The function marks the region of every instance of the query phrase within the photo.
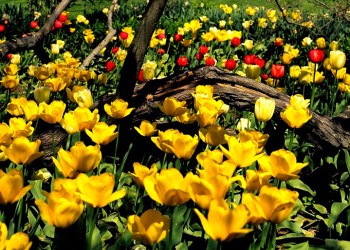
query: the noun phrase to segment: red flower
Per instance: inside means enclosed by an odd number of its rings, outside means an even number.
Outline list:
[[[263,68],[265,64],[265,60],[258,57],[257,56],[254,60],[254,64],[258,65],[261,69]]]
[[[210,57],[209,56],[206,60],[206,65],[209,66],[215,66],[216,62],[216,60],[214,58]]]
[[[106,70],[109,72],[115,69],[116,68],[116,64],[112,61],[107,61],[105,67],[106,65]]]
[[[166,37],[166,35],[164,34],[158,34],[157,37],[159,40],[167,38]]]
[[[237,65],[235,60],[231,59],[227,59],[225,63],[225,68],[229,70],[233,70],[235,69]]]
[[[177,42],[179,42],[183,40],[183,35],[179,34],[175,34],[174,36],[174,40]]]
[[[32,29],[36,29],[38,26],[38,22],[36,21],[32,21],[30,22],[30,26]]]
[[[268,74],[264,73],[262,74],[261,75],[261,79],[263,80],[267,80],[268,78]]]
[[[8,55],[7,53],[7,58],[10,59],[12,58],[12,54],[10,52]]]
[[[5,26],[1,24],[0,25],[0,32],[3,32],[5,30]]]
[[[278,64],[273,64],[271,70],[271,77],[277,79],[278,79],[283,77],[285,73],[285,69],[284,65]]]
[[[63,27],[63,23],[61,21],[57,20],[55,20],[54,27],[58,29],[62,28]]]
[[[159,55],[164,55],[165,54],[165,50],[161,48],[159,48],[157,52]]]
[[[61,13],[58,18],[58,20],[62,22],[63,24],[68,18],[68,16],[64,14]]]
[[[112,48],[112,54],[116,54],[119,50],[119,47],[116,47]]]
[[[277,37],[274,42],[277,47],[279,47],[283,45],[283,39],[278,37]]]
[[[254,64],[254,59],[255,61],[256,55],[254,54],[249,54],[251,55],[246,55],[243,60],[245,60],[243,61],[247,64]]]
[[[188,60],[186,56],[180,56],[177,61],[178,66],[183,67],[187,66],[188,64]]]
[[[137,79],[138,81],[142,83],[143,81],[144,83],[144,79],[143,74],[144,72],[142,68],[139,72]]]
[[[231,44],[232,46],[236,47],[240,45],[241,41],[241,39],[236,37],[234,37],[233,39],[232,37]]]
[[[199,52],[204,55],[205,54],[207,53],[209,49],[208,48],[207,46],[201,45],[199,49]]]
[[[124,40],[128,39],[128,33],[126,32],[122,32],[124,31],[120,32],[119,36],[120,38],[120,39]]]
[[[204,57],[204,55],[202,53],[198,52],[198,54],[197,52],[195,56],[198,61],[202,61]]]
[[[324,50],[320,49],[313,49],[311,50],[310,50],[308,55],[311,62],[315,63],[319,63],[323,62],[325,55],[325,54]]]

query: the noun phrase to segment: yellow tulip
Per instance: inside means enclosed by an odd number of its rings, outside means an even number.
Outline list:
[[[41,142],[40,138],[33,142],[30,142],[28,138],[22,136],[14,139],[9,147],[1,146],[0,147],[0,148],[6,155],[10,160],[16,164],[21,164],[25,165],[29,164],[36,159],[42,156],[44,152],[39,152],[39,149]]]
[[[120,119],[125,117],[129,115],[134,109],[135,108],[126,108],[128,107],[128,103],[125,101],[121,99],[117,99],[114,101],[109,105],[110,104],[105,104],[104,107],[104,109],[108,115],[116,119]]]
[[[184,113],[180,115],[175,117],[175,119],[179,122],[183,124],[193,124],[196,120],[196,115],[191,113],[191,110],[186,108],[185,107],[185,111]]]
[[[285,188],[279,189],[277,187],[264,185],[260,190],[259,196],[255,196],[254,194],[250,193],[244,193],[242,199],[242,204],[246,205],[250,213],[251,217],[250,221],[254,224],[259,224],[265,221],[270,221],[279,224],[288,218],[292,211],[294,207],[296,201],[299,195],[297,191],[291,191]]]
[[[79,128],[79,124],[76,120],[73,111],[69,111],[68,113],[65,113],[63,118],[59,122],[63,129],[65,129],[68,134],[74,134],[80,131]]]
[[[301,73],[301,69],[300,66],[296,65],[294,65],[290,67],[290,72],[289,70],[290,77],[294,79],[298,79]]]
[[[331,41],[329,45],[330,50],[333,51],[340,49],[339,48],[339,42],[337,41]]]
[[[195,93],[192,94],[194,98],[208,98],[208,99],[213,97],[214,91],[214,87],[211,85],[197,85],[195,89]]]
[[[126,194],[126,190],[120,190],[113,192],[115,181],[114,177],[111,173],[105,172],[104,174],[89,177],[85,174],[79,174],[77,178],[77,183],[78,191],[82,200],[86,202],[90,206],[95,208],[97,207],[101,208],[118,199],[123,198]]]
[[[213,146],[217,146],[221,144],[225,144],[226,142],[225,136],[226,132],[226,130],[222,127],[219,125],[210,125],[205,128],[201,127],[199,130],[199,136],[201,140],[209,145]]]
[[[9,119],[9,127],[12,129],[13,133],[12,138],[16,138],[21,136],[28,137],[33,134],[34,128],[30,125],[32,125],[32,122],[30,121],[27,123],[24,118],[14,117]]]
[[[253,170],[248,169],[246,172],[246,184],[247,182],[246,190],[249,192],[259,191],[263,185],[269,185],[269,181],[271,177],[271,174],[268,172],[259,171]]]
[[[197,135],[192,136],[181,133],[177,133],[173,135],[172,142],[170,146],[170,147],[177,158],[187,160],[191,159],[192,156],[197,147],[199,140]]]
[[[216,199],[210,202],[210,204],[207,219],[196,207],[194,210],[200,220],[204,230],[213,240],[228,241],[233,240],[231,239],[241,237],[254,230],[242,228],[248,223],[249,216],[249,212],[245,206],[241,205],[237,206],[234,210],[231,210],[228,205],[224,199]]]
[[[53,100],[50,104],[46,104],[45,102],[41,102],[39,105],[39,110],[40,118],[46,122],[52,124],[54,124],[58,122],[62,119],[63,114],[66,107],[66,104],[62,101]]]
[[[78,105],[79,107],[84,108],[90,108],[93,104],[93,100],[91,92],[88,88],[85,87],[84,89],[74,92],[73,95],[74,100]]]
[[[21,56],[18,54],[12,54],[12,57],[10,61],[12,64],[19,64],[21,59]]]
[[[247,130],[240,131],[240,133],[238,135],[239,141],[243,142],[251,140],[255,140],[258,144],[258,152],[261,152],[266,144],[269,137],[269,135],[268,134],[264,134],[258,131],[251,129],[245,129]]]
[[[30,190],[32,186],[30,185],[23,187],[23,176],[22,171],[15,169],[10,170],[7,174],[5,173],[0,169],[0,184],[1,188],[0,193],[0,204],[2,205],[11,204],[16,202],[22,198],[23,198],[26,193]]]
[[[0,145],[9,146],[11,144],[12,140],[13,131],[6,123],[2,122],[0,125]]]
[[[102,158],[102,154],[100,150],[100,145],[91,146],[87,146],[81,141],[80,141],[70,148],[70,151],[67,151],[61,148],[58,152],[59,161],[53,157],[52,158],[53,162],[63,176],[67,178],[73,178],[77,177],[79,173],[86,173],[96,168],[99,164]]]
[[[152,122],[152,123],[147,120],[142,120],[140,126],[141,127],[134,127],[135,129],[140,135],[149,137],[154,135],[155,134],[157,130],[156,131],[157,122]]]
[[[228,142],[228,151],[226,148],[221,145],[219,145],[220,148],[228,159],[230,161],[240,167],[247,167],[254,163],[256,160],[260,158],[263,154],[257,154],[259,153],[259,149],[257,141],[256,141],[252,138],[249,140],[244,141],[240,141],[236,138],[233,136],[228,136],[227,140]]]
[[[22,106],[23,111],[26,118],[26,120],[31,121],[36,121],[40,116],[39,111],[39,107],[35,101],[34,100],[30,100],[25,104],[27,105]]]
[[[258,160],[259,165],[259,169],[263,171],[268,172],[274,177],[280,180],[287,180],[299,178],[298,174],[302,168],[306,167],[309,163],[297,163],[297,159],[293,152],[283,149],[281,149],[276,151],[272,152],[270,156],[265,155]]]
[[[10,104],[9,102],[7,105],[7,112],[14,116],[20,116],[24,115],[24,113],[22,107],[26,105],[28,101],[26,97],[21,97],[17,98],[11,98]]]
[[[144,212],[140,217],[136,215],[132,215],[128,217],[127,226],[133,238],[145,244],[150,245],[157,243],[165,239],[170,230],[170,221],[169,217],[163,215],[158,211],[150,209]]]
[[[198,123],[201,127],[204,127],[215,124],[217,119],[219,115],[219,112],[214,102],[207,101],[199,107],[196,115],[196,119]]]
[[[42,81],[47,79],[52,75],[54,74],[54,69],[47,64],[48,65],[42,65],[41,67],[37,67],[33,69],[34,73],[34,75],[38,80],[42,80]]]
[[[91,130],[99,120],[100,119],[100,115],[98,113],[98,109],[95,109],[92,111],[85,107],[86,108],[81,107],[77,107],[73,112],[75,120],[79,125],[79,130],[81,131],[85,131],[83,130],[87,129]]]
[[[143,165],[138,162],[134,162],[133,165],[134,173],[129,173],[132,178],[139,186],[144,187],[144,179],[148,176],[154,176],[154,178],[157,172],[158,172],[156,164],[152,164],[150,168],[147,167]]]
[[[46,86],[39,86],[41,87],[37,87],[34,91],[34,98],[37,103],[45,102],[47,103],[49,101],[50,97],[50,88]]]
[[[3,87],[7,89],[12,89],[16,88],[19,84],[19,78],[15,75],[16,76],[9,75],[7,75],[3,77],[1,81],[0,81]]]
[[[319,37],[316,41],[316,45],[318,49],[325,49],[326,47],[326,42],[324,38],[323,37]]]
[[[332,50],[334,51],[330,51],[329,63],[330,63],[332,69],[337,70],[343,68],[346,62],[346,55],[343,51],[337,50]]]
[[[91,78],[91,72],[88,70],[75,70],[74,75],[74,76],[78,81],[85,82],[89,81]]]
[[[57,77],[53,78],[49,78],[45,80],[44,84],[49,87],[51,92],[57,92],[61,91],[66,88],[67,84],[67,81],[63,80],[65,79],[60,77]]]
[[[294,58],[294,56],[292,54],[288,53],[283,53],[280,58],[282,62],[282,64],[287,65],[291,64],[291,63]]]
[[[172,97],[166,97],[163,103],[163,104],[158,106],[162,112],[166,115],[171,116],[178,116],[182,114],[186,111],[185,104],[186,106],[186,101],[179,101],[176,99]]]
[[[59,228],[66,228],[70,226],[76,222],[82,213],[84,208],[83,202],[79,194],[70,191],[61,186],[61,188],[56,190],[51,191],[47,196],[47,203],[39,199],[35,200],[35,203],[38,208],[40,212],[41,218],[49,224]]]
[[[87,129],[85,129],[86,134],[90,137],[91,140],[97,144],[104,145],[106,145],[112,141],[118,136],[118,132],[114,132],[117,127],[118,126],[114,125],[109,126],[104,122],[97,122],[94,126],[91,131]]]
[[[255,7],[249,6],[248,6],[245,11],[246,11],[247,14],[251,16],[254,16],[256,14],[257,10]]]
[[[281,112],[280,115],[283,121],[285,121],[289,127],[294,128],[299,128],[301,127],[312,118],[312,116],[308,108],[301,108],[297,109],[291,105],[288,105],[284,111],[285,112]]]
[[[290,105],[294,107],[295,109],[304,108],[308,108],[308,107],[310,103],[310,99],[304,99],[304,96],[300,94],[297,94],[290,97]]]
[[[7,66],[4,69],[5,74],[8,75],[15,76],[18,71],[18,65],[16,64],[11,64]]]
[[[260,75],[261,71],[261,67],[260,69],[259,65],[255,65],[249,64],[245,69],[246,78],[247,77],[251,79],[257,79]]]
[[[275,103],[274,99],[271,98],[259,97],[255,103],[255,110],[254,108],[255,115],[258,121],[266,122],[270,120],[272,118],[275,108]]]
[[[170,206],[174,206],[185,203],[190,199],[187,189],[188,189],[189,179],[186,175],[185,179],[180,172],[175,168],[171,168],[169,169],[163,169],[158,173],[154,176],[151,175],[146,177],[144,180],[144,187],[150,198],[159,203]]]
[[[254,44],[253,40],[246,39],[242,45],[249,51],[253,49],[254,48]]]
[[[116,54],[116,59],[121,62],[124,61],[127,55],[127,50],[121,49],[120,48]]]
[[[155,136],[151,137],[151,141],[161,150],[166,153],[173,153],[173,150],[171,146],[174,134],[180,133],[181,132],[175,129],[169,129],[165,131],[158,131],[158,136]]]
[[[27,234],[23,232],[18,232],[14,234],[13,233],[9,239],[7,239],[8,235],[8,232],[7,227],[5,223],[0,222],[0,249],[3,250],[7,250],[5,249],[12,250],[28,250],[31,248],[32,244]]]

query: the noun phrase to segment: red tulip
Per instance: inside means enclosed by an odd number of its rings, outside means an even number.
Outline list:
[[[233,39],[232,37],[231,44],[232,46],[236,47],[240,45],[241,41],[241,39],[236,37],[234,37]]]
[[[61,21],[57,20],[55,20],[54,27],[58,29],[62,28],[63,27],[63,23]]]
[[[325,55],[325,54],[324,50],[320,49],[313,49],[311,50],[310,50],[308,55],[311,62],[315,63],[319,63],[323,62]]]
[[[112,61],[107,61],[105,67],[106,65],[106,70],[109,72],[115,69],[116,68],[116,64]]]
[[[159,55],[164,55],[165,54],[165,50],[161,48],[159,48],[157,52]]]
[[[138,76],[137,80],[138,78],[138,81],[142,83],[143,81],[144,83],[144,79],[143,74],[144,72],[142,68],[139,72]]]
[[[215,66],[216,62],[216,60],[214,58],[210,57],[209,56],[206,60],[206,65],[209,66]]]
[[[254,54],[249,54],[251,55],[246,55],[243,60],[245,60],[243,61],[247,64],[254,64],[254,59],[255,61],[256,55]]]
[[[204,55],[205,54],[207,53],[209,49],[208,48],[207,46],[201,45],[199,49],[199,52]]]
[[[268,74],[264,73],[262,74],[261,75],[261,79],[263,80],[267,80],[268,78]]]
[[[254,64],[258,65],[261,69],[265,66],[265,60],[257,57],[254,59]]]
[[[128,39],[128,33],[126,32],[122,32],[124,31],[120,32],[119,36],[120,38],[120,39],[124,40]]]
[[[159,40],[167,38],[166,37],[166,35],[164,34],[158,34],[157,37]]]
[[[271,77],[277,79],[278,79],[283,77],[285,73],[285,69],[284,65],[278,64],[273,64],[271,70]]]
[[[7,58],[10,59],[12,58],[12,54],[10,52],[8,55],[7,53]]]
[[[233,70],[235,69],[237,65],[235,60],[231,59],[227,59],[225,63],[225,68],[229,70]]]
[[[198,61],[202,61],[204,57],[204,55],[202,53],[198,52],[198,54],[197,52],[195,56]]]
[[[116,54],[119,50],[119,47],[116,47],[112,48],[112,54]]]
[[[32,21],[30,22],[30,26],[32,29],[36,29],[38,26],[38,22],[36,21]]]
[[[58,18],[58,20],[62,22],[63,24],[68,18],[68,16],[64,14],[60,14]]]
[[[178,66],[183,67],[187,66],[188,64],[188,60],[186,56],[180,56],[177,61]]]
[[[174,36],[174,40],[177,42],[179,42],[183,40],[183,35],[179,34],[175,34]]]
[[[5,26],[1,24],[0,25],[0,32],[3,32],[5,30]]]

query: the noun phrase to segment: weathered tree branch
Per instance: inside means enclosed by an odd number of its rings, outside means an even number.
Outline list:
[[[35,47],[38,43],[44,39],[50,32],[52,27],[53,26],[55,21],[63,10],[65,10],[68,5],[75,0],[62,0],[57,6],[50,16],[49,18],[42,28],[37,32],[33,33],[30,35],[24,37],[11,40],[6,42],[2,44],[0,44],[0,58],[6,57],[5,56],[9,53],[15,53],[19,51],[24,50]]]
[[[108,33],[106,36],[93,50],[84,60],[81,66],[80,65],[80,69],[85,69],[91,62],[95,57],[103,48],[107,46],[107,45],[111,40],[116,33],[116,30],[113,28],[112,23],[112,19],[116,4],[117,4],[117,0],[113,0],[110,7],[109,6],[108,19]]]

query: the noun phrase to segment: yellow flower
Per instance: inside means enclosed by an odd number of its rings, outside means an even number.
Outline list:
[[[251,6],[248,6],[245,11],[246,11],[247,14],[251,16],[254,16],[256,14],[257,10],[257,9]]]
[[[290,67],[290,72],[289,70],[290,77],[294,79],[298,79],[301,73],[301,69],[300,66],[296,65],[294,65]]]
[[[90,80],[91,78],[91,72],[88,70],[75,70],[74,72],[74,76],[78,81],[85,82]]]
[[[4,69],[5,74],[8,75],[15,76],[19,69],[18,70],[18,65],[16,64],[11,64],[7,66]]]
[[[155,61],[151,61],[147,60],[148,61],[144,63],[142,67],[143,69],[143,76],[144,80],[148,81],[149,80],[153,79],[155,75],[155,70],[157,66],[157,63]]]
[[[181,123],[186,124],[191,124],[195,122],[196,120],[196,115],[191,113],[191,111],[189,109],[185,108],[186,111],[182,114],[178,116],[175,117],[176,120]]]
[[[269,135],[268,134],[264,134],[258,131],[251,129],[246,129],[239,132],[238,137],[240,142],[244,142],[246,141],[253,140],[257,142],[258,144],[258,152],[261,152],[266,144],[269,137]]]
[[[35,203],[39,209],[40,213],[42,219],[51,225],[60,228],[66,228],[70,226],[78,220],[84,209],[83,201],[77,193],[67,189],[63,186],[60,187],[62,188],[51,191],[47,196],[47,203],[39,199],[35,200]]]
[[[56,78],[49,78],[45,80],[44,84],[49,87],[51,92],[57,92],[61,91],[66,88],[68,82],[63,78],[59,77],[54,77]]]
[[[268,26],[267,19],[265,18],[258,18],[258,27],[265,28]]]
[[[249,51],[253,49],[254,48],[254,44],[253,40],[246,39],[243,44],[244,47]]]
[[[255,115],[258,121],[266,122],[270,120],[272,118],[275,108],[275,103],[274,99],[271,98],[259,97],[255,103],[255,110],[254,108]]]
[[[39,112],[39,108],[37,104],[34,100],[30,100],[28,101],[27,101],[26,105],[24,105],[23,104],[22,109],[26,118],[26,120],[31,121],[36,121],[40,116]]]
[[[339,50],[333,50],[335,51],[330,51],[329,63],[330,63],[332,69],[337,70],[338,70],[344,67],[346,60],[346,56],[344,52]]]
[[[249,64],[245,69],[246,78],[247,77],[251,79],[255,79],[259,78],[261,71],[261,69],[259,65],[257,65]]]
[[[30,185],[23,187],[23,176],[22,171],[15,169],[10,170],[7,174],[5,173],[0,169],[0,184],[1,188],[0,193],[0,204],[3,205],[11,204],[16,202],[22,198],[23,198],[26,193],[30,190],[32,186]]]
[[[299,178],[298,174],[301,170],[303,168],[309,164],[307,163],[297,163],[297,159],[293,152],[283,149],[282,149],[272,152],[270,156],[265,155],[258,160],[259,165],[259,169],[263,171],[268,172],[274,177],[280,180],[287,180]]]
[[[142,120],[140,126],[141,127],[134,127],[135,129],[140,135],[149,137],[154,135],[156,133],[157,129],[156,130],[157,122],[152,122],[152,123],[147,120]]]
[[[163,104],[158,106],[163,113],[169,116],[178,116],[182,115],[185,112],[186,108],[185,110],[186,101],[178,101],[176,98],[172,97],[166,97],[163,103]]]
[[[184,25],[184,29],[188,31],[192,31],[190,32],[195,33],[202,27],[202,23],[197,19],[193,19],[195,20],[191,20],[190,23],[185,23]]]
[[[321,49],[325,49],[326,47],[326,42],[324,38],[323,37],[319,37],[316,41],[316,44],[317,48]]]
[[[90,206],[95,207],[93,208],[99,207],[101,208],[118,199],[123,198],[126,194],[126,190],[120,190],[113,192],[115,181],[114,176],[110,173],[106,172],[100,175],[88,177],[86,174],[79,174],[77,178],[77,183],[78,191],[82,200],[84,201]]]
[[[34,98],[37,103],[45,102],[47,103],[49,101],[50,97],[50,88],[46,86],[39,86],[41,87],[37,87],[34,91]]]
[[[280,59],[281,59],[282,63],[286,65],[292,64],[291,63],[294,58],[294,56],[292,54],[288,53],[283,53]]]
[[[15,76],[11,75],[8,75],[4,76],[0,82],[2,83],[3,87],[8,89],[12,89],[16,88],[19,84],[19,79],[18,77],[14,75]]]
[[[304,99],[304,96],[300,94],[297,94],[290,97],[290,105],[291,105],[295,108],[297,109],[302,108],[306,108],[308,107],[310,103],[310,99]]]
[[[28,102],[26,97],[20,97],[18,98],[11,98],[10,104],[9,102],[7,105],[7,112],[14,116],[19,116],[24,115],[24,113],[22,107],[26,105],[27,103]]]
[[[106,145],[112,141],[118,136],[118,132],[114,132],[117,127],[118,126],[114,125],[109,126],[104,122],[97,122],[92,129],[92,131],[85,129],[86,134],[90,137],[91,140],[97,144]]]
[[[346,74],[347,69],[345,67],[337,70],[332,69],[332,71],[331,69],[333,75],[339,80],[343,80],[343,79]]]
[[[5,249],[12,250],[28,250],[31,248],[32,244],[27,234],[23,232],[19,232],[12,234],[10,238],[8,239],[7,240],[8,235],[8,231],[5,223],[0,222],[0,249],[3,250],[7,250]]]
[[[174,206],[185,203],[190,199],[187,189],[188,189],[189,179],[186,175],[185,179],[180,172],[175,168],[170,168],[168,169],[162,169],[159,174],[158,172],[155,176],[151,175],[147,176],[144,180],[144,187],[150,198],[159,203],[170,206]]]
[[[289,127],[294,128],[299,128],[301,127],[308,121],[312,118],[312,116],[308,108],[301,108],[297,109],[291,105],[290,105],[286,107],[285,111],[280,113],[281,118],[287,123]]]
[[[73,112],[74,118],[77,123],[78,123],[80,132],[81,131],[85,131],[83,130],[87,129],[91,130],[99,120],[100,118],[99,114],[98,113],[98,109],[95,109],[92,111],[87,108],[77,107]]]
[[[157,169],[156,164],[152,164],[150,168],[147,167],[143,165],[138,162],[134,162],[133,165],[134,173],[129,173],[132,178],[139,186],[144,187],[144,179],[148,176],[155,176],[158,170]]]
[[[248,192],[253,192],[257,190],[258,191],[260,190],[262,186],[267,185],[269,185],[269,181],[271,177],[271,174],[268,172],[259,171],[253,170],[248,169],[246,172],[246,180],[247,184],[246,189]]]
[[[158,136],[155,136],[151,137],[152,142],[161,150],[166,153],[173,153],[171,145],[172,143],[174,133],[175,134],[180,133],[178,130],[174,129],[169,129],[165,131],[158,131]]]
[[[9,127],[12,129],[13,133],[12,138],[16,138],[21,136],[28,137],[33,134],[34,128],[30,125],[32,125],[32,122],[30,120],[27,124],[25,120],[26,119],[15,117],[9,119]]]
[[[59,160],[52,157],[53,162],[63,176],[67,178],[73,178],[77,177],[79,173],[86,173],[96,168],[99,164],[102,158],[102,154],[100,150],[100,145],[91,146],[87,146],[81,141],[80,141],[70,148],[70,151],[67,151],[61,148],[58,152],[58,156]]]
[[[201,37],[205,42],[209,42],[213,40],[214,40],[215,36],[213,33],[209,32],[204,32],[206,33],[202,33]]]
[[[24,137],[19,137],[14,139],[9,147],[1,146],[0,147],[0,148],[12,162],[19,165],[20,164],[25,165],[29,164],[36,159],[42,156],[43,152],[39,152],[39,149],[41,142],[40,138],[33,142],[30,142],[28,138]]]
[[[291,191],[285,188],[279,189],[277,187],[264,185],[260,190],[259,196],[255,196],[254,194],[250,193],[244,193],[242,199],[242,204],[246,205],[249,211],[251,216],[250,221],[254,224],[259,224],[265,221],[270,221],[279,224],[288,218],[294,207],[294,205],[298,197],[298,193],[295,191]]]
[[[65,129],[68,134],[74,134],[80,131],[79,128],[79,124],[76,120],[73,111],[69,111],[67,114],[66,112],[64,116],[60,121],[60,125],[61,125],[63,129]]]
[[[86,87],[81,90],[75,91],[73,94],[74,101],[78,104],[79,107],[86,108],[90,108],[93,104],[93,100],[91,92],[88,88],[87,89]]]
[[[254,230],[242,228],[248,223],[249,216],[249,212],[245,206],[241,205],[237,206],[234,210],[231,210],[228,205],[224,199],[216,199],[210,202],[210,204],[207,219],[196,207],[194,210],[200,220],[204,230],[212,239],[216,240],[225,241],[229,241],[234,238],[241,237]]]
[[[9,146],[11,143],[12,139],[13,131],[10,126],[9,127],[6,123],[2,122],[0,125],[0,146],[2,145]]]
[[[165,239],[170,230],[170,220],[167,216],[163,216],[160,212],[150,209],[144,212],[141,216],[133,215],[128,217],[127,226],[133,238],[145,244],[150,245],[157,243]]]
[[[86,21],[86,17],[82,15],[79,14],[76,18],[77,22],[80,23],[84,23]]]
[[[56,55],[59,54],[60,50],[59,45],[57,44],[51,44],[51,50],[52,54]]]
[[[108,115],[116,119],[120,119],[125,117],[129,115],[134,109],[135,108],[128,108],[128,102],[125,101],[121,99],[116,99],[109,105],[110,104],[105,104],[104,107],[104,109]]]
[[[18,54],[12,54],[12,56],[10,62],[13,64],[19,64],[21,59],[21,56]]]
[[[339,49],[339,42],[337,41],[331,41],[329,45],[330,50],[335,51]]]
[[[172,139],[172,143],[170,146],[173,152],[176,156],[177,158],[181,159],[190,160],[192,156],[197,147],[199,140],[197,135],[192,136],[181,133],[178,133],[174,134]]]
[[[249,140],[243,141],[239,141],[236,137],[232,136],[228,136],[227,140],[228,142],[228,150],[224,147],[221,145],[219,145],[220,149],[222,150],[224,154],[227,158],[238,166],[244,168],[242,167],[247,167],[249,166],[262,156],[264,154],[257,154],[259,153],[259,149],[257,141],[256,141],[252,138]]]
[[[50,104],[46,104],[45,102],[41,102],[39,105],[39,110],[40,118],[46,122],[52,124],[54,124],[58,122],[62,119],[63,114],[66,107],[66,104],[62,101],[53,100]]]
[[[312,39],[309,37],[305,37],[304,39],[303,37],[302,44],[304,47],[308,46],[312,43]]]
[[[214,125],[209,125],[209,126],[205,128],[201,127],[199,130],[199,136],[203,142],[204,142],[212,146],[217,146],[221,144],[225,144],[226,142],[225,136],[226,132],[226,130],[222,127],[219,125],[218,125],[212,124]]]
[[[214,100],[212,101],[206,101],[202,104],[200,106],[197,110],[196,119],[198,123],[201,127],[205,127],[210,125],[214,125],[219,115],[219,111],[217,108],[215,101]],[[195,99],[198,100],[198,98]]]
[[[116,54],[116,59],[119,61],[124,61],[127,55],[127,51],[123,49],[119,49],[117,53]]]

